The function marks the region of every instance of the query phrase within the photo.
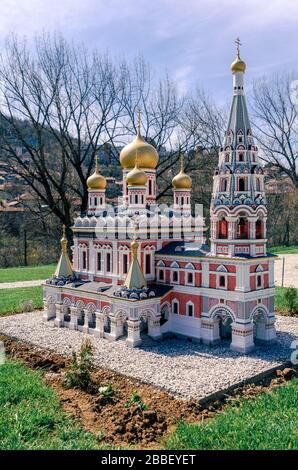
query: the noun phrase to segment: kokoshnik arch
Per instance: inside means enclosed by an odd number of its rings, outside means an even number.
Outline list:
[[[212,345],[224,338],[230,339],[230,349],[244,353],[251,351],[255,344],[269,344],[276,340],[274,305],[274,256],[266,252],[266,228],[267,214],[263,170],[258,159],[258,149],[254,142],[247,110],[244,91],[244,77],[246,65],[240,57],[239,44],[237,39],[237,56],[231,67],[233,82],[233,98],[223,146],[219,152],[218,165],[215,169],[210,217],[211,229],[210,248],[204,243],[204,226],[198,228],[191,213],[192,179],[185,173],[182,159],[180,171],[173,179],[173,209],[163,216],[149,217],[156,206],[156,169],[159,157],[155,148],[141,137],[140,116],[137,134],[134,140],[121,150],[120,160],[123,171],[123,201],[117,208],[113,223],[109,223],[110,217],[105,200],[106,180],[100,173],[97,159],[94,173],[87,180],[89,196],[87,215],[75,219],[73,229],[74,240],[72,265],[67,255],[65,233],[61,241],[62,249],[56,272],[44,285],[44,320],[54,320],[55,327],[66,327],[113,341],[123,336],[129,346],[139,346],[145,333],[157,341],[171,333]],[[176,230],[175,218],[180,214],[188,221],[183,230]],[[127,234],[128,224],[135,225],[133,240]],[[164,231],[162,217],[166,217],[170,230]]]

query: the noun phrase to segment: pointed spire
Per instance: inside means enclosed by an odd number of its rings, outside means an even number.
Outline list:
[[[134,222],[134,233],[133,240],[131,243],[131,250],[132,258],[128,273],[126,278],[123,285],[129,289],[140,289],[147,286],[145,278],[140,266],[137,255],[138,251],[137,234],[136,228],[136,224]]]
[[[61,245],[61,255],[54,274],[55,277],[72,277],[73,275],[73,271],[72,266],[67,253],[67,243],[68,245],[66,234],[66,228],[64,224],[63,226],[63,233],[62,237],[60,241]]]

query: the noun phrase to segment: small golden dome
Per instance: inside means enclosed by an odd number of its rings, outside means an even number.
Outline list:
[[[136,164],[134,168],[127,174],[126,180],[129,187],[134,186],[145,186],[147,181],[147,177],[145,173],[145,172],[140,169],[139,168],[137,164]]]
[[[172,185],[174,189],[191,189],[192,187],[192,180],[184,171],[184,161],[182,156],[181,159],[181,163],[180,172],[174,177],[172,181]]]
[[[99,173],[98,157],[96,155],[96,161],[95,170],[93,174],[88,177],[87,181],[87,185],[88,189],[95,190],[103,190],[105,189],[107,185],[106,178]]]
[[[244,73],[246,69],[246,65],[245,62],[240,59],[239,55],[238,54],[236,58],[234,61],[231,65],[231,69],[232,73],[240,72]]]
[[[158,163],[159,158],[158,153],[154,147],[143,139],[140,132],[140,113],[139,111],[138,124],[138,129],[137,134],[134,140],[130,143],[125,146],[120,153],[120,162],[123,169],[127,169],[134,168],[135,164],[136,151],[138,151],[139,165],[140,168],[149,169],[155,169]]]

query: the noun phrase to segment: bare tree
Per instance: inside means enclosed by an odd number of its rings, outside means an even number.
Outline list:
[[[293,98],[291,88],[291,84],[293,80],[293,76],[285,74],[277,74],[270,80],[264,79],[255,83],[253,89],[252,104],[254,119],[254,126],[257,130],[256,137],[260,145],[261,151],[261,158],[266,162],[271,163],[281,171],[289,176],[297,189],[298,187],[297,163],[298,153],[298,105]]]
[[[122,84],[117,72],[107,56],[101,56],[96,52],[90,56],[83,46],[77,47],[70,45],[60,36],[44,35],[35,39],[35,49],[31,51],[25,41],[19,41],[14,35],[8,39],[4,53],[0,56],[0,82],[2,98],[1,120],[3,129],[1,146],[12,169],[27,182],[41,201],[69,228],[72,220],[72,199],[77,198],[81,201],[80,206],[81,211],[85,211],[87,204],[87,193],[86,180],[92,170],[93,158],[100,144],[105,142],[108,134],[112,138],[114,124],[121,107],[117,88]],[[18,151],[18,147],[23,147],[28,156],[26,160]]]

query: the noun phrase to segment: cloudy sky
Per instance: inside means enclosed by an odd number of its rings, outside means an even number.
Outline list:
[[[177,82],[181,92],[198,85],[203,87],[219,100],[225,100],[231,86],[229,66],[235,55],[234,39],[239,35],[242,42],[242,56],[247,64],[247,77],[248,87],[253,78],[285,69],[296,69],[297,49],[298,4],[297,0],[131,0],[1,0],[0,33],[0,47],[8,33],[13,31],[30,39],[37,31],[61,31],[67,38],[109,51],[113,55],[131,58],[140,52],[152,65],[156,73],[167,71]]]

